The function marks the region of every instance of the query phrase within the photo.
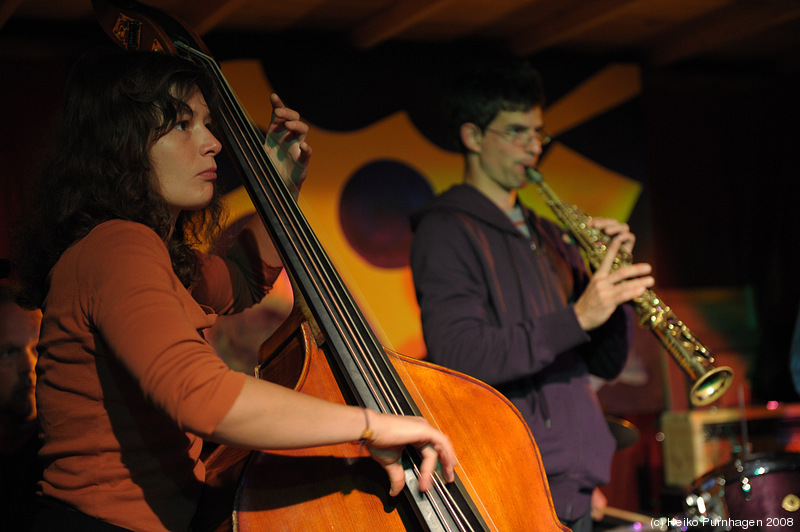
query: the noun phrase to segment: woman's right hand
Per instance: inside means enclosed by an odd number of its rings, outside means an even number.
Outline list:
[[[424,418],[416,416],[402,416],[382,414],[367,410],[371,435],[364,442],[371,455],[387,472],[390,482],[390,496],[397,496],[405,485],[404,470],[401,461],[403,450],[407,444],[419,450],[423,461],[420,467],[419,488],[422,492],[428,491],[433,484],[433,474],[438,462],[446,482],[452,482],[454,478],[454,468],[457,463],[453,446],[448,437],[430,425]]]

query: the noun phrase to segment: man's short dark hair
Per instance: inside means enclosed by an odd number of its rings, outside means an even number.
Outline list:
[[[545,99],[541,77],[537,70],[524,59],[502,59],[483,62],[472,67],[457,79],[445,103],[445,118],[448,131],[455,139],[462,152],[466,151],[460,140],[460,128],[465,123],[473,123],[483,131],[500,111],[526,111],[536,106],[543,106]]]

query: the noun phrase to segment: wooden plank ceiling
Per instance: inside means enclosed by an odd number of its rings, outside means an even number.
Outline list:
[[[520,56],[551,50],[559,50],[636,61],[645,66],[659,68],[690,60],[753,64],[766,69],[787,72],[800,70],[800,1],[796,0],[149,0],[149,4],[183,20],[202,36],[214,31],[260,33],[291,31],[325,32],[346,40],[359,49],[369,49],[391,41],[437,42],[483,41]],[[51,37],[94,19],[90,0],[0,0],[0,53],[6,55],[23,50],[26,39],[35,39],[45,33]],[[3,32],[11,36],[3,40]]]

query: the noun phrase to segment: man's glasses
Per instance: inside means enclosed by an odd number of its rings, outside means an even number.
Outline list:
[[[526,128],[522,129],[499,130],[487,127],[485,130],[490,131],[502,137],[512,144],[519,146],[527,146],[535,139],[539,142],[542,147],[550,143],[552,139],[550,135],[543,131],[537,131]]]

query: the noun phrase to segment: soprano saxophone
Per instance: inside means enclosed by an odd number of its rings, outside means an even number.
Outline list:
[[[714,359],[710,351],[694,337],[688,327],[681,322],[667,305],[651,289],[631,301],[639,318],[639,325],[650,329],[667,351],[693,383],[690,393],[690,399],[693,405],[704,406],[716,401],[732,385],[733,373],[731,368],[726,366],[715,368],[713,364]],[[543,176],[535,168],[527,168],[528,179],[538,186],[548,205],[582,248],[592,270],[597,269],[605,256],[610,239],[604,232],[589,225],[591,217],[576,207],[571,206],[560,200],[544,180]],[[613,269],[632,264],[633,260],[631,253],[621,249],[614,260]]]

